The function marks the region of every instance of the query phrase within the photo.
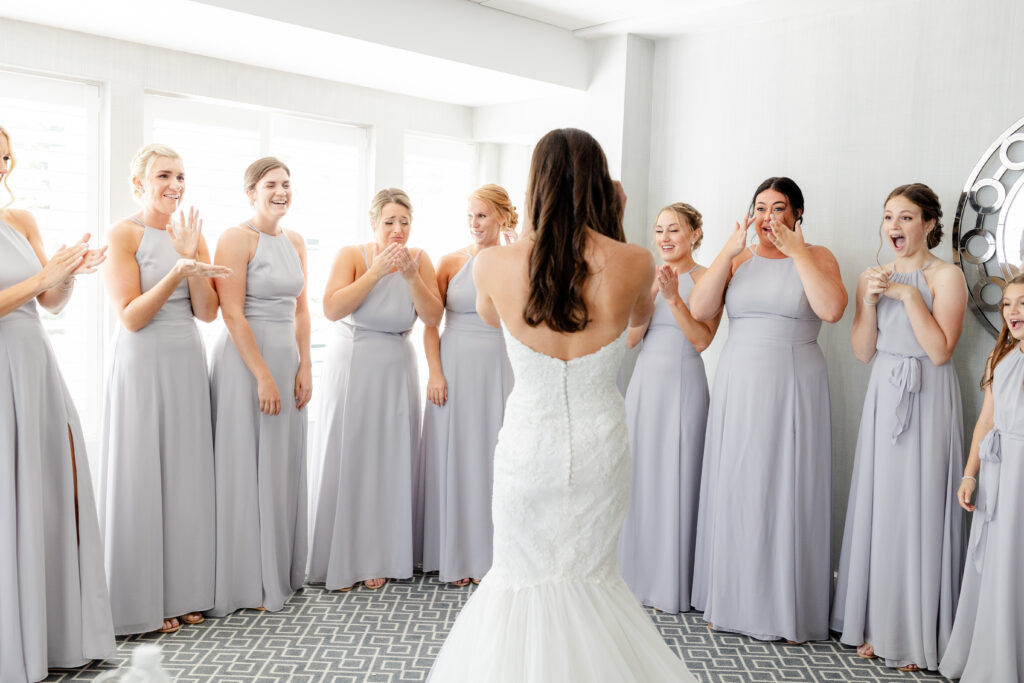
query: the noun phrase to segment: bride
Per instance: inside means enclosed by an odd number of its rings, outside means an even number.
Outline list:
[[[628,504],[631,465],[623,400],[615,384],[628,325],[643,325],[652,315],[653,259],[644,248],[624,243],[620,200],[608,172],[604,152],[590,135],[574,128],[551,131],[538,142],[533,155],[527,191],[528,234],[514,245],[480,252],[474,268],[478,313],[492,326],[502,325],[515,380],[494,456],[494,554],[492,568],[460,614],[430,673],[433,683],[458,681],[498,683],[695,681],[664,641],[621,577],[616,557],[618,536]]]

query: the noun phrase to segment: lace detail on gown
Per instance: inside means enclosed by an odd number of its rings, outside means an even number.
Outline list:
[[[493,505],[494,557],[492,568],[462,611],[431,672],[431,681],[680,681],[695,680],[666,644],[621,577],[616,556],[618,537],[628,503],[631,468],[623,399],[616,386],[616,375],[624,353],[625,333],[595,352],[567,361],[536,352],[504,330],[508,355],[516,378],[495,452]]]

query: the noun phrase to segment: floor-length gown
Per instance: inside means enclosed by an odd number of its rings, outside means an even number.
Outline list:
[[[963,435],[961,395],[953,363],[935,366],[917,342],[903,303],[883,296],[877,304],[878,341],[860,425],[831,623],[843,643],[858,646],[868,641],[889,667],[912,665],[935,670],[950,634],[960,584],[963,516],[956,500],[963,464]],[[929,309],[933,299],[922,270],[909,273],[892,272],[891,281],[917,288]]]
[[[294,321],[297,298],[305,285],[301,261],[288,236],[283,231],[277,235],[258,233],[257,249],[247,267],[244,314],[280,395],[281,412],[273,417],[259,412],[256,380],[245,364],[226,329],[216,343],[211,370],[211,388],[213,409],[217,521],[216,580],[214,616],[222,616],[242,608],[264,607],[271,611],[280,610],[292,593],[304,584],[307,523],[306,448],[307,412],[296,408],[293,391],[300,360]]]
[[[755,254],[736,269],[724,299],[729,318],[728,340],[716,370],[707,424],[694,571],[693,604],[716,629],[741,633],[765,640],[782,638],[798,642],[827,639],[831,584],[831,439],[829,393],[825,360],[816,340],[822,322],[812,311],[791,258],[767,259]]]
[[[410,578],[413,570],[413,485],[420,423],[419,382],[415,355],[409,334],[417,316],[408,284],[398,271],[382,276],[358,308],[335,325],[321,378],[322,400],[319,421],[319,450],[322,466],[310,552],[309,580],[338,590],[373,578]],[[365,248],[362,257],[369,267]]]
[[[134,333],[119,327],[107,387],[98,495],[115,632],[120,635],[152,631],[161,628],[164,619],[209,609],[213,606],[215,530],[213,443],[206,355],[193,315],[187,280],[183,280],[148,324]],[[174,267],[179,257],[166,231],[145,226],[135,258],[139,268],[141,292],[150,290]]]
[[[622,578],[616,556],[618,536],[628,503],[631,461],[623,400],[615,382],[625,348],[625,333],[596,352],[566,362],[532,350],[505,330],[505,339],[515,378],[495,454],[493,503],[494,553],[492,568],[462,610],[436,660],[429,679],[435,683],[459,681],[498,683],[682,682],[695,680],[675,653],[670,650]]]
[[[113,655],[115,647],[101,542],[84,439],[79,420],[33,300],[0,318],[0,682],[13,683],[43,680],[51,667],[75,667]],[[0,290],[22,282],[42,270],[39,261],[27,238],[0,219]]]
[[[992,387],[994,402],[994,427],[982,441],[979,452],[981,462],[966,565],[954,625],[938,670],[948,678],[960,678],[966,683],[982,683],[1024,681],[1024,535],[1021,530],[1024,525],[1024,352],[1015,346],[995,368]]]
[[[655,300],[655,309],[625,396],[630,445],[634,460],[630,501],[619,544],[619,559],[626,582],[641,602],[667,612],[676,613],[690,610],[693,563],[704,440],[709,398],[708,384],[702,359],[679,327],[666,300],[659,293]],[[696,267],[679,278],[679,294],[686,303],[694,284],[691,276]]]
[[[442,407],[426,402],[420,448],[420,461],[424,471],[423,509],[418,511],[417,533],[422,535],[422,567],[425,572],[438,571],[440,580],[449,582],[471,577],[480,579],[491,566],[493,526],[491,520],[491,493],[493,486],[493,455],[504,414],[505,401],[512,388],[512,372],[501,331],[485,324],[476,311],[476,291],[471,273],[475,256],[471,256],[451,280],[447,289],[444,331],[440,339],[441,362],[448,389],[448,399]]]

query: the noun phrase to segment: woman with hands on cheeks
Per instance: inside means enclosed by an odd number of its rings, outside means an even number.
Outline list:
[[[665,264],[658,267],[651,296],[654,301],[654,313],[649,324],[629,328],[627,346],[644,342],[626,393],[626,413],[634,462],[630,503],[619,542],[619,559],[624,578],[641,603],[672,613],[690,611],[694,550],[705,431],[709,399],[707,379],[700,354],[711,342],[719,324],[720,314],[705,322],[694,320],[687,305],[691,289],[707,270],[695,263],[693,253],[703,238],[701,214],[689,204],[679,202],[661,209],[654,227],[655,246]]]
[[[806,244],[802,228],[804,201],[799,187],[789,178],[775,177],[765,180],[754,193],[749,215],[742,219],[706,273],[695,284],[690,297],[690,312],[696,320],[712,320],[725,307],[730,319],[728,339],[716,373],[707,423],[692,600],[712,627],[767,640],[782,638],[794,642],[827,639],[831,583],[831,431],[827,371],[817,340],[822,320],[836,323],[842,316],[848,299],[835,258],[826,247]],[[753,226],[758,237],[757,245],[746,247],[747,230]]]
[[[960,507],[973,513],[966,565],[952,632],[938,668],[942,675],[967,682],[1022,681],[1024,677],[1024,602],[1021,598],[1024,593],[1024,536],[1021,532],[1021,522],[1024,518],[1024,335],[1024,275],[1018,274],[1005,285],[1001,303],[1004,324],[987,362],[981,386],[985,393],[982,408],[973,433],[969,456],[957,494]]]
[[[438,326],[443,310],[433,266],[421,250],[407,248],[412,219],[412,204],[406,192],[391,187],[377,193],[371,202],[370,221],[374,239],[369,243],[341,248],[335,260],[324,296],[324,316],[337,323],[327,353],[322,379],[325,388],[320,417],[318,454],[322,463],[309,564],[309,580],[332,590],[349,590],[360,580],[372,591],[381,588],[388,578],[410,578],[413,570],[413,487],[420,422],[419,382],[414,350],[408,336],[417,316],[428,326]]]
[[[63,309],[72,295],[76,276],[93,273],[106,257],[106,247],[95,251],[88,247],[89,233],[72,246],[62,246],[48,259],[34,217],[27,211],[8,208],[14,199],[7,181],[16,164],[8,132],[0,126],[0,179],[12,200],[0,208],[0,605],[0,681],[39,681],[47,677],[49,668],[69,668],[114,655],[115,647],[98,522],[81,424],[37,311],[37,303],[53,314]]]
[[[514,381],[501,330],[486,324],[476,311],[476,289],[472,277],[474,261],[482,250],[515,240],[518,215],[505,190],[497,185],[484,185],[468,197],[468,228],[473,243],[440,259],[436,282],[445,308],[445,331],[439,338],[437,326],[425,327],[424,346],[430,370],[419,459],[423,472],[417,504],[417,554],[424,572],[438,571],[440,579],[460,587],[482,578],[491,565],[492,549],[491,493],[493,486],[493,456],[504,415],[504,404]]]
[[[851,339],[857,359],[873,364],[859,430],[831,627],[864,658],[883,657],[886,665],[908,671],[937,668],[951,629],[960,582],[963,517],[954,502],[963,454],[961,394],[951,358],[961,333],[968,293],[960,269],[937,258],[929,251],[940,244],[942,211],[937,196],[925,185],[916,183],[895,188],[885,202],[881,231],[897,258],[888,265],[869,268],[859,277],[856,310]]]
[[[307,540],[306,469],[307,416],[304,409],[311,396],[310,319],[306,295],[306,248],[302,236],[281,226],[293,200],[289,167],[274,157],[265,157],[254,162],[245,170],[244,187],[255,213],[249,220],[227,230],[218,241],[216,263],[231,268],[231,275],[217,283],[226,330],[215,345],[211,370],[217,496],[216,577],[214,616],[223,616],[244,607],[279,611],[292,593],[304,583]]]
[[[203,621],[201,612],[213,606],[214,532],[213,442],[205,348],[193,318],[211,322],[217,315],[218,297],[210,279],[228,275],[228,269],[212,265],[197,212],[190,208],[187,216],[179,209],[186,186],[183,160],[169,147],[153,143],[140,149],[131,162],[131,186],[140,211],[114,224],[109,231],[109,258],[104,269],[106,291],[121,323],[116,336],[106,395],[99,483],[100,512],[115,633],[121,635],[158,631],[166,634]]]

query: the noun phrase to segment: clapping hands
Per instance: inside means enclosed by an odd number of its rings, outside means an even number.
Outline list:
[[[97,249],[89,249],[88,242],[91,236],[86,232],[79,241],[71,246],[61,245],[43,267],[40,273],[43,291],[52,288],[76,275],[93,273],[106,258],[107,246]]]
[[[187,219],[183,211],[179,211],[178,218],[168,223],[165,229],[176,251],[185,259],[194,259],[198,253],[201,237],[203,222],[199,217],[198,212],[194,207],[190,207]]]

